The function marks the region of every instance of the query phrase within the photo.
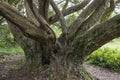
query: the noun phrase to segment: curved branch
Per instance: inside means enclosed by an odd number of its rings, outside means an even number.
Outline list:
[[[67,27],[65,19],[62,13],[58,8],[56,4],[55,4],[53,0],[50,0],[50,2],[53,8],[56,13],[57,16],[59,17],[60,21],[63,34],[66,34],[67,32]]]
[[[77,11],[84,8],[90,1],[91,0],[84,0],[83,2],[77,5],[70,7],[67,9],[63,11],[62,10],[63,16],[64,16],[68,15]],[[52,15],[51,18],[50,16],[48,21],[51,25],[52,24],[58,21],[59,19],[60,18],[56,15]]]
[[[28,7],[26,7],[30,9],[30,10],[34,15],[32,16],[36,16],[35,17],[38,21],[38,22],[43,24],[45,27],[46,25],[49,26],[49,25],[45,19],[44,19],[42,15],[39,14],[38,9],[35,5],[32,0],[27,0],[26,2]],[[29,13],[28,13],[29,15],[31,14]]]
[[[98,23],[99,21],[102,17],[106,10],[108,6],[109,0],[103,0],[105,1],[101,4],[102,5],[97,7],[99,8],[96,8],[94,12],[93,11],[93,15],[92,13],[89,18],[84,22],[83,22],[79,28],[76,33],[76,35],[79,34],[79,35],[83,33],[88,30],[95,25],[96,25],[97,21]]]
[[[66,0],[66,1],[62,9],[63,12],[67,7],[69,3],[69,0]]]
[[[104,0],[95,0],[88,6],[87,7],[78,17],[70,26],[68,30],[68,37],[69,37],[73,36],[80,26],[87,18],[87,17],[91,15],[92,12],[93,14],[93,12],[97,7],[101,5]]]
[[[25,0],[24,4],[25,4],[26,11],[27,17],[28,18],[38,26],[41,24],[37,21],[33,12],[31,9],[31,8],[33,4],[32,3],[30,8],[30,2],[29,4],[28,0]]]
[[[56,39],[55,33],[53,31],[50,27],[50,26],[45,19],[41,14],[40,15],[36,6],[33,2],[32,0],[27,0],[28,5],[33,13],[38,22],[41,23],[40,29],[41,28],[45,33],[46,34],[47,34],[49,38],[53,39],[53,43],[55,43]],[[43,25],[43,26],[42,27],[42,25]]]
[[[74,48],[74,52],[75,52],[80,55],[78,50],[82,50],[81,52],[84,58],[90,54],[92,52],[101,47],[101,46],[115,38],[116,38],[120,36],[120,14],[116,16],[105,22],[95,26],[95,27],[90,30],[84,34],[80,36],[77,37],[74,41],[74,46],[73,44]]]
[[[24,47],[24,43],[25,43],[27,38],[23,35],[22,31],[15,25],[8,21],[7,22],[10,28],[10,30],[12,33],[14,37],[15,41],[17,41],[18,45],[19,43],[21,47]],[[16,34],[16,32],[17,32],[17,33]]]
[[[36,54],[32,54],[31,51],[34,53],[35,53],[35,49],[38,50],[40,50],[40,48],[38,49],[35,48],[39,46],[38,45],[40,46],[39,42],[36,41],[25,36],[24,35],[20,29],[15,25],[8,21],[7,22],[10,28],[10,30],[12,33],[16,42],[20,45],[24,52],[26,58],[26,62],[30,62],[28,61],[32,58],[30,57],[35,55]],[[39,57],[40,60],[41,58],[42,53],[39,53],[40,56]]]
[[[115,1],[114,0],[110,0],[110,7],[112,11],[115,9]]]
[[[0,1],[0,15],[2,16],[12,23],[17,26],[21,29],[22,32],[23,30],[24,35],[29,37],[33,39],[40,40],[41,42],[42,39],[46,40],[47,39],[46,35],[43,31],[38,28],[39,27],[34,24],[29,20],[23,16],[12,7],[8,4],[4,2]]]
[[[39,2],[39,13],[46,19],[44,20],[48,20],[48,11],[50,0],[38,0]]]

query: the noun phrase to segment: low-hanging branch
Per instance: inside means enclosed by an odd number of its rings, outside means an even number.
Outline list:
[[[83,2],[77,5],[70,7],[63,11],[62,10],[63,16],[64,16],[68,15],[82,9],[91,1],[89,0],[84,0]],[[56,22],[60,19],[58,17],[55,13],[55,15],[51,15],[53,16],[49,17],[48,21],[51,25],[52,24]]]
[[[99,23],[99,22],[101,22],[100,20],[101,20],[102,17],[104,20],[105,16],[107,17],[107,20],[110,16],[112,12],[115,9],[115,3],[114,0],[111,0],[109,1],[109,0],[106,0],[101,4],[101,6],[99,6],[97,9],[95,9],[94,13],[83,23],[82,24],[76,33],[76,34],[81,34],[89,29],[94,26],[93,25],[96,25],[97,22]],[[110,6],[108,7],[108,5],[110,3]],[[106,16],[107,14],[110,14],[108,16]],[[108,11],[109,10],[109,12]],[[105,15],[105,16],[104,15]]]
[[[103,45],[111,40],[120,36],[120,14],[103,23],[97,25],[93,28],[82,35],[81,36],[77,36],[77,37],[74,42],[74,49],[77,54],[77,51],[76,50],[83,50],[81,49],[82,47],[83,49],[84,50],[80,52],[84,54],[83,55],[84,58],[89,55],[89,54],[97,49]]]

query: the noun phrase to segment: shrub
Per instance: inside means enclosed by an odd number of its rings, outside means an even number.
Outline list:
[[[89,56],[88,56],[86,60],[90,63],[93,64],[106,68],[109,68],[116,71],[120,71],[120,51],[111,49],[109,48],[101,48],[95,51]]]

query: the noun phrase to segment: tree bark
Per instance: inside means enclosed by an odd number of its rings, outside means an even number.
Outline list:
[[[26,58],[26,62],[24,66],[20,72],[25,70],[27,75],[31,76],[31,80],[36,80],[34,79],[43,80],[68,80],[94,80],[94,78],[88,73],[87,73],[82,64],[84,60],[82,57],[80,60],[79,62],[78,60],[74,54],[75,53],[71,54],[71,45],[62,48],[58,46],[60,45],[55,44],[57,45],[51,49],[51,46],[47,44],[40,44],[40,43],[26,37],[24,37],[22,33],[20,34],[21,31],[14,25],[10,23],[9,23],[11,30],[14,35],[16,41],[17,41],[24,51]],[[16,31],[20,33],[16,35]],[[11,80],[14,80],[12,77]],[[22,77],[21,80],[24,80]],[[19,78],[18,75],[17,78]],[[23,75],[25,75],[24,73]],[[25,38],[22,38],[23,37]],[[50,55],[51,54],[53,55]]]
[[[60,49],[56,49],[58,50],[54,49],[57,51],[52,52],[53,55],[48,57],[47,61],[43,61],[45,60],[45,57],[42,56],[42,60],[39,60],[39,55],[37,54],[41,53],[40,47],[39,49],[40,51],[38,51],[34,49],[36,48],[32,48],[36,51],[33,52],[32,50],[26,51],[26,50],[25,48],[25,52],[28,52],[32,54],[35,54],[34,56],[32,55],[29,58],[28,56],[28,61],[24,68],[24,69],[28,71],[29,75],[31,75],[33,79],[34,80],[36,79],[41,80],[41,79],[44,80],[68,80],[66,79],[71,80],[94,80],[95,78],[90,75],[85,69],[82,63],[83,63],[84,60],[82,59],[79,61],[75,59],[76,57],[76,56],[72,54],[68,55],[64,55],[67,54],[68,54],[68,52],[72,52],[67,50],[67,52],[62,50]],[[44,52],[44,55],[47,51],[44,51],[42,47],[43,54]],[[41,63],[37,61],[42,61],[42,64],[39,64]],[[50,55],[50,50],[49,53]],[[44,49],[46,50],[46,48]]]
[[[91,0],[86,0],[81,3],[77,5],[70,7],[63,11],[62,12],[64,16],[66,16],[70,14],[83,9],[90,1]],[[50,16],[48,21],[51,25],[52,24],[58,21],[59,19],[57,15],[53,15],[51,16]]]
[[[88,6],[87,4],[91,1],[89,0],[85,0],[80,4],[76,5],[78,6],[71,7],[61,12],[57,6],[54,2],[55,1],[45,0],[38,0],[39,4],[39,6],[34,5],[34,1],[32,0],[26,0],[26,9],[27,16],[22,15],[7,3],[1,0],[0,3],[0,15],[7,19],[10,26],[11,31],[13,34],[16,41],[21,47],[24,51],[26,58],[26,63],[24,66],[23,71],[24,69],[28,73],[32,80],[94,80],[94,79],[90,74],[86,72],[83,66],[84,59],[91,53],[109,41],[120,36],[120,15],[118,15],[104,22],[97,25],[94,23],[97,23],[100,19],[106,10],[107,6],[107,3],[110,3],[110,0],[93,0]],[[67,28],[66,20],[63,17],[74,12],[80,9],[81,8],[85,7],[86,4],[87,6],[81,13],[75,21]],[[53,31],[50,27],[51,26],[49,25],[59,20],[61,21],[62,34],[57,40],[55,34]],[[56,14],[48,18],[48,12],[49,4],[50,2]]]

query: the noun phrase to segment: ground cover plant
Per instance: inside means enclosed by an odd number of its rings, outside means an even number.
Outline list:
[[[101,48],[97,50],[92,53],[87,59],[88,62],[92,64],[93,64],[106,68],[117,71],[120,71],[120,51],[116,49],[105,48]]]

